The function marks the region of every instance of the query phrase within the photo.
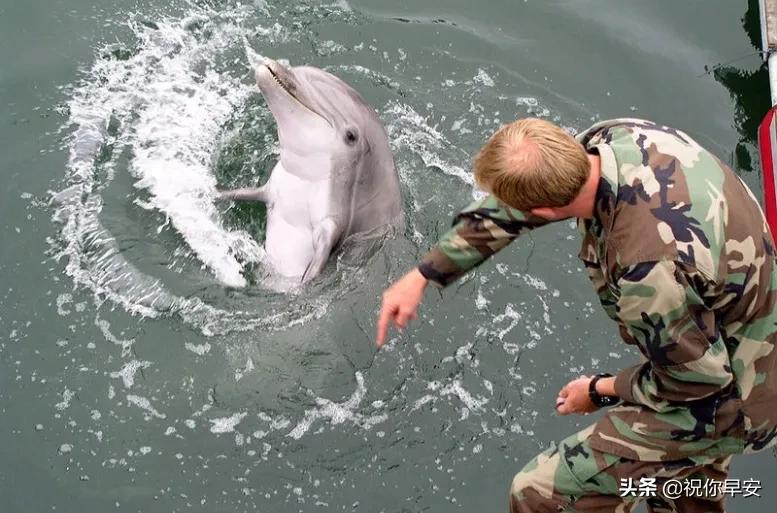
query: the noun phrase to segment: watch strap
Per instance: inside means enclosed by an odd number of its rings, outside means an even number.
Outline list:
[[[611,406],[616,404],[620,401],[617,397],[605,396],[598,393],[596,389],[596,384],[600,378],[604,378],[613,377],[612,374],[606,373],[601,373],[594,376],[589,383],[589,397],[592,403],[599,408]]]

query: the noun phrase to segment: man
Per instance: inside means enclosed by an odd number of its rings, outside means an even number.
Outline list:
[[[414,317],[428,282],[444,287],[531,229],[562,219],[577,218],[582,237],[581,258],[607,314],[617,323],[624,342],[638,346],[645,361],[610,376],[582,377],[567,384],[559,393],[556,408],[560,414],[585,413],[616,403],[599,421],[539,455],[514,477],[510,497],[510,512],[574,511],[579,512],[630,511],[645,494],[650,512],[694,512],[724,511],[724,494],[712,484],[702,490],[668,493],[665,482],[687,479],[724,481],[732,455],[761,450],[777,441],[777,310],[777,271],[773,241],[757,201],[740,179],[724,164],[681,131],[643,120],[625,119],[600,122],[574,138],[550,122],[525,118],[499,129],[482,148],[475,161],[475,180],[491,195],[470,205],[456,217],[455,225],[423,259],[420,265],[384,292],[376,342],[382,346],[391,320],[401,329]],[[650,487],[635,494],[638,483]]]

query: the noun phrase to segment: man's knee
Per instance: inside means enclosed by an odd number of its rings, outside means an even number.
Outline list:
[[[560,461],[560,457],[558,451],[546,451],[535,458],[514,477],[510,491],[510,513],[559,512],[569,499],[560,493],[556,484],[556,476]]]

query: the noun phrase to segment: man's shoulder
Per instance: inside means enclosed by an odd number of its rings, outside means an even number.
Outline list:
[[[591,148],[601,144],[617,147],[622,153],[630,151],[634,153],[634,158],[642,162],[646,157],[644,150],[653,146],[661,153],[672,154],[685,160],[691,160],[706,150],[685,132],[676,128],[653,121],[635,118],[617,118],[599,122],[586,129],[576,136],[578,141],[582,143],[586,148]]]
[[[609,155],[617,174],[617,185],[614,217],[608,237],[621,262],[627,265],[647,260],[672,259],[692,265],[711,277],[717,275],[721,258],[727,241],[761,233],[760,210],[751,192],[725,164],[682,131],[646,120],[620,119],[599,123],[582,134],[581,138]]]

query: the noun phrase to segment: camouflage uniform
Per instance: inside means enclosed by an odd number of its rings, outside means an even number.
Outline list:
[[[761,450],[777,441],[777,312],[774,307],[777,278],[774,244],[759,204],[747,187],[728,167],[683,132],[644,120],[620,119],[599,123],[577,136],[587,151],[601,156],[601,176],[592,220],[577,220],[582,237],[580,256],[607,314],[617,323],[624,342],[638,347],[645,360],[616,374],[615,390],[625,402],[611,409],[594,425],[539,456],[515,477],[511,497],[513,511],[555,511],[566,505],[577,511],[628,511],[634,502],[618,496],[619,477],[684,477],[694,474],[725,475],[730,455]],[[515,210],[491,196],[470,205],[456,217],[454,226],[424,258],[418,270],[438,286],[446,286],[526,232],[549,221]],[[722,511],[722,499],[714,496],[700,507],[685,505],[683,511]],[[672,511],[672,501],[655,501],[654,511]]]

